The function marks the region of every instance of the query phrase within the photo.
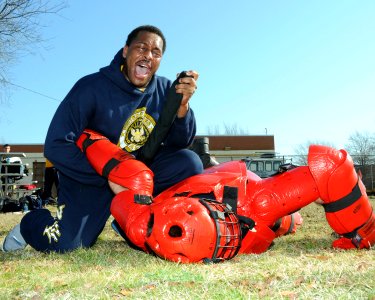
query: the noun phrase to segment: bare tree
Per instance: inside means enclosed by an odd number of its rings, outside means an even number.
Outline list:
[[[333,147],[335,146],[331,143],[324,141],[308,141],[304,144],[301,144],[299,145],[294,149],[293,162],[294,163],[298,165],[307,165],[307,158],[310,145],[323,145]]]
[[[248,131],[244,129],[239,127],[237,123],[230,124],[226,123],[223,124],[224,128],[224,134],[226,135],[230,135],[234,136],[239,135],[248,135]]]
[[[220,135],[220,130],[219,125],[216,125],[212,128],[211,126],[207,126],[207,135]]]
[[[236,123],[232,124],[225,123],[223,124],[224,126],[224,134],[227,135],[238,135],[238,128]]]
[[[363,133],[356,132],[350,136],[348,144],[346,146],[347,151],[349,152],[352,157],[355,164],[363,166],[371,164],[374,164],[375,148],[375,134],[371,134],[367,132]]]
[[[23,53],[33,53],[33,47],[36,45],[42,45],[45,41],[41,34],[41,28],[44,26],[41,20],[41,17],[48,14],[57,14],[67,6],[65,1],[31,0],[0,0],[0,83],[5,84],[10,84],[7,80],[7,75],[10,65],[16,61]]]
[[[240,128],[237,123],[230,124],[226,123],[223,123],[224,131],[223,135],[237,136],[240,135],[249,135],[248,129]],[[208,135],[222,135],[219,125],[215,125],[213,126],[207,126],[207,130],[206,130]]]

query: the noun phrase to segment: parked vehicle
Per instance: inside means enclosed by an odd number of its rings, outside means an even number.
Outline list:
[[[245,160],[248,171],[249,170],[256,174],[260,177],[262,178],[266,178],[278,172],[279,169],[281,165],[285,163],[285,159],[284,158],[276,157],[264,157],[260,156],[262,157],[256,157],[246,158]]]

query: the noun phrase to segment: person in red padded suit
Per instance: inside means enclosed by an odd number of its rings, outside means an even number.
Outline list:
[[[292,168],[268,178],[262,179],[247,169],[244,161],[232,161],[208,168],[201,174],[190,177],[162,192],[153,198],[153,174],[143,163],[135,160],[133,156],[120,149],[103,136],[87,129],[77,141],[78,147],[85,152],[88,159],[96,171],[109,179],[116,194],[111,203],[111,213],[121,228],[124,238],[134,246],[142,250],[172,261],[185,263],[208,261],[217,262],[233,258],[238,253],[261,253],[267,250],[277,235],[272,229],[279,219],[292,214],[301,208],[317,200],[322,201],[328,223],[339,236],[332,245],[335,249],[371,248],[375,243],[375,215],[368,199],[364,185],[355,171],[351,157],[345,150],[337,150],[326,146],[310,145],[308,156],[308,165]]]

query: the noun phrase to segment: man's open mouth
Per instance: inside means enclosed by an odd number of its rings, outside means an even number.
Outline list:
[[[136,77],[145,77],[149,75],[150,73],[151,68],[148,64],[144,62],[140,62],[139,64],[138,62],[135,68],[135,73]]]

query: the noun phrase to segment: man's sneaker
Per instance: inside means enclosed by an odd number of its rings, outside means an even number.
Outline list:
[[[5,252],[9,252],[24,249],[27,245],[27,244],[21,234],[20,229],[20,224],[18,224],[10,231],[4,240],[2,247],[2,251]]]

